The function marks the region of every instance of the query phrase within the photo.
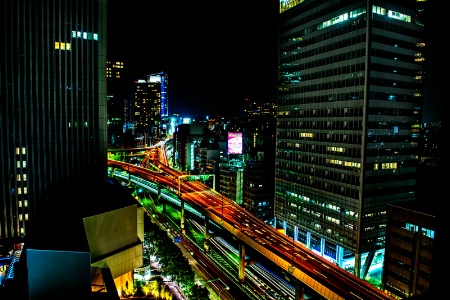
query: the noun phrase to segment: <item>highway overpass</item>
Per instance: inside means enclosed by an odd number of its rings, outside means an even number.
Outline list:
[[[108,160],[108,165],[113,168],[118,168],[147,180],[152,181],[176,193],[181,201],[181,229],[184,229],[184,203],[194,208],[204,216],[206,220],[211,220],[236,237],[240,242],[240,261],[239,280],[244,281],[244,269],[247,264],[252,262],[245,261],[245,247],[250,247],[277,265],[290,276],[296,287],[296,299],[302,299],[302,287],[306,286],[315,291],[326,299],[336,300],[341,299],[396,299],[373,286],[367,282],[344,270],[311,251],[301,244],[260,220],[235,203],[199,181],[189,181],[196,176],[191,177],[156,162],[158,171],[154,171],[138,166],[118,161]],[[209,231],[205,227],[206,239]],[[206,241],[205,248],[206,252],[208,246]],[[205,222],[206,227],[209,222]]]

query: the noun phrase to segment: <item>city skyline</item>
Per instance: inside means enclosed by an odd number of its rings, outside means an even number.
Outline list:
[[[378,257],[382,248],[386,204],[413,201],[420,153],[422,109],[422,55],[424,40],[421,15],[410,0],[394,8],[390,1],[379,2],[377,6],[365,1],[331,1],[286,2],[287,6],[295,3],[300,5],[280,16],[283,40],[279,45],[281,93],[272,100],[259,97],[275,90],[271,80],[262,70],[270,66],[256,54],[261,49],[268,49],[278,43],[247,49],[241,45],[265,36],[263,31],[249,38],[249,33],[238,39],[225,25],[193,35],[181,22],[196,20],[184,6],[175,8],[187,17],[179,19],[183,31],[175,44],[169,44],[174,36],[148,17],[149,29],[123,40],[123,46],[144,46],[145,56],[133,55],[133,61],[145,70],[137,79],[159,72],[167,73],[170,82],[170,71],[162,68],[148,72],[146,63],[141,58],[161,58],[160,65],[186,72],[187,76],[173,76],[183,82],[183,88],[175,88],[174,108],[191,110],[197,115],[212,112],[238,116],[246,97],[256,101],[280,102],[276,126],[265,123],[266,128],[275,129],[275,197],[260,202],[270,204],[273,198],[276,225],[290,238],[304,242],[343,268],[344,257],[354,256],[355,276],[365,275],[370,259],[362,266],[364,253]],[[107,82],[104,76],[108,49],[120,50],[115,43],[108,45],[106,35],[114,36],[121,31],[107,30],[106,0],[79,3],[75,0],[37,5],[30,0],[19,3],[9,0],[3,4],[3,45],[0,50],[4,62],[1,66],[1,147],[3,154],[2,207],[0,217],[0,242],[6,247],[26,240],[25,253],[53,246],[51,242],[60,231],[50,231],[50,239],[41,244],[40,234],[55,224],[62,225],[66,213],[78,218],[70,206],[75,202],[83,213],[86,206],[76,200],[86,194],[85,200],[98,204],[98,196],[84,182],[120,185],[109,180],[107,170]],[[133,228],[125,243],[119,243],[105,253],[86,248],[95,257],[115,258],[118,249],[132,247],[139,248],[122,257],[129,262],[126,272],[131,272],[142,263],[140,249],[143,230],[138,230],[136,205],[131,197],[131,206],[128,219]],[[193,161],[185,173],[206,170],[206,157],[194,152],[194,144],[204,147],[206,140],[187,139],[187,135],[200,135],[203,131],[200,125],[197,130],[185,130],[186,137],[175,136],[176,153]],[[168,56],[151,55],[151,46],[162,44],[169,46]],[[124,275],[123,268],[116,272],[108,267],[114,280]],[[207,165],[221,167],[218,159],[220,152]],[[217,148],[216,139],[208,135],[210,147]],[[40,228],[37,216],[49,220]],[[180,197],[180,174],[176,174],[178,193]],[[90,283],[86,276],[83,284],[88,293]],[[32,255],[25,257],[28,266],[32,266]],[[84,265],[87,271],[90,262],[85,254]],[[31,293],[37,283],[28,281]],[[68,186],[77,190],[80,194],[71,194]],[[27,277],[40,268],[28,269]],[[116,26],[127,20],[116,18]],[[199,20],[192,23],[202,26],[206,23]],[[205,167],[200,169],[195,164],[200,161]],[[245,18],[247,9],[238,13]],[[51,205],[55,210],[48,210],[45,204]],[[206,44],[195,43],[205,38]],[[200,68],[200,61],[209,64]],[[218,16],[207,15],[211,21]],[[269,23],[271,30],[279,27]],[[249,18],[247,23],[257,27]],[[86,231],[80,230],[84,240]],[[145,7],[134,7],[143,12]]]
[[[256,6],[246,2],[240,3],[238,10],[233,3],[225,3],[221,5],[222,14],[204,13],[200,3],[181,3],[174,7],[162,2],[151,3],[138,0],[135,5],[124,6],[117,3],[108,2],[108,57],[125,60],[124,72],[130,83],[135,80],[142,79],[152,73],[164,72],[168,74],[169,114],[187,115],[191,117],[223,115],[234,116],[242,114],[244,99],[248,97],[251,101],[270,102],[277,103],[278,7],[279,0],[264,1]],[[439,84],[442,80],[439,75],[437,53],[439,49],[438,31],[437,4],[433,4],[429,9],[425,26],[427,46],[425,61],[425,94],[423,122],[436,122],[442,119],[442,90]]]

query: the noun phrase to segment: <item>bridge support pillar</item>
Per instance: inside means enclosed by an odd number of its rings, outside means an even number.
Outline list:
[[[182,235],[184,236],[185,234],[185,211],[184,207],[185,203],[184,200],[180,199],[181,203],[181,222],[180,226]]]
[[[209,240],[210,236],[209,231],[209,225],[208,227],[209,222],[209,218],[206,216],[205,215],[204,228],[204,247],[205,253],[208,253],[210,249],[209,244]]]
[[[242,242],[240,242],[239,245],[239,268],[238,272],[239,280],[241,283],[244,283],[245,279],[245,267],[246,263],[245,258],[245,244]]]
[[[156,199],[158,204],[161,198],[161,193],[162,187],[159,185],[158,186],[157,197]]]
[[[163,198],[162,200],[163,208],[163,213],[166,214],[166,204],[167,200]],[[158,198],[160,195],[160,191],[158,187]]]
[[[354,268],[354,275],[358,277],[358,278],[362,278],[360,277],[361,263],[361,255],[360,253],[356,253],[355,255]]]
[[[295,280],[295,297],[294,295],[295,300],[304,300],[304,285],[300,282],[297,280]]]

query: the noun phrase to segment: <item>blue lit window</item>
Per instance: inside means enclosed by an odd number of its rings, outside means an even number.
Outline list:
[[[93,40],[98,41],[98,35],[97,33],[87,32],[76,31],[72,31],[72,38],[80,38],[88,40]]]

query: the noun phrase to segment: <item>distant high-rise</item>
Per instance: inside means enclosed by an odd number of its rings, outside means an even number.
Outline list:
[[[122,61],[114,61],[108,60],[106,64],[107,88],[107,121],[108,143],[108,147],[114,149],[123,148],[124,144],[125,119],[125,115],[127,99],[126,91],[128,90],[126,87],[126,80],[123,74],[124,69],[124,65]]]
[[[63,1],[5,0],[0,3],[1,32],[0,37],[0,160],[1,167],[0,180],[0,245],[8,244],[22,241],[40,208],[40,201],[45,201],[48,192],[56,186],[80,179],[106,182],[107,173],[106,82],[106,0],[79,1],[71,0]],[[61,202],[66,196],[61,194]]]
[[[143,145],[149,145],[157,142],[164,138],[168,130],[168,97],[167,93],[168,75],[162,72],[160,73],[148,75],[146,80],[138,80],[135,82],[134,99],[134,119],[136,134],[137,138],[142,137],[143,141]]]
[[[276,161],[275,215],[278,226],[285,227],[286,233],[342,266],[343,260],[354,257],[355,275],[364,277],[372,258],[378,250],[385,249],[386,205],[415,200],[418,146],[422,116],[423,88],[424,38],[423,11],[416,1],[386,1],[372,2],[356,0],[342,1],[338,0],[324,1],[280,1],[279,68]]]

